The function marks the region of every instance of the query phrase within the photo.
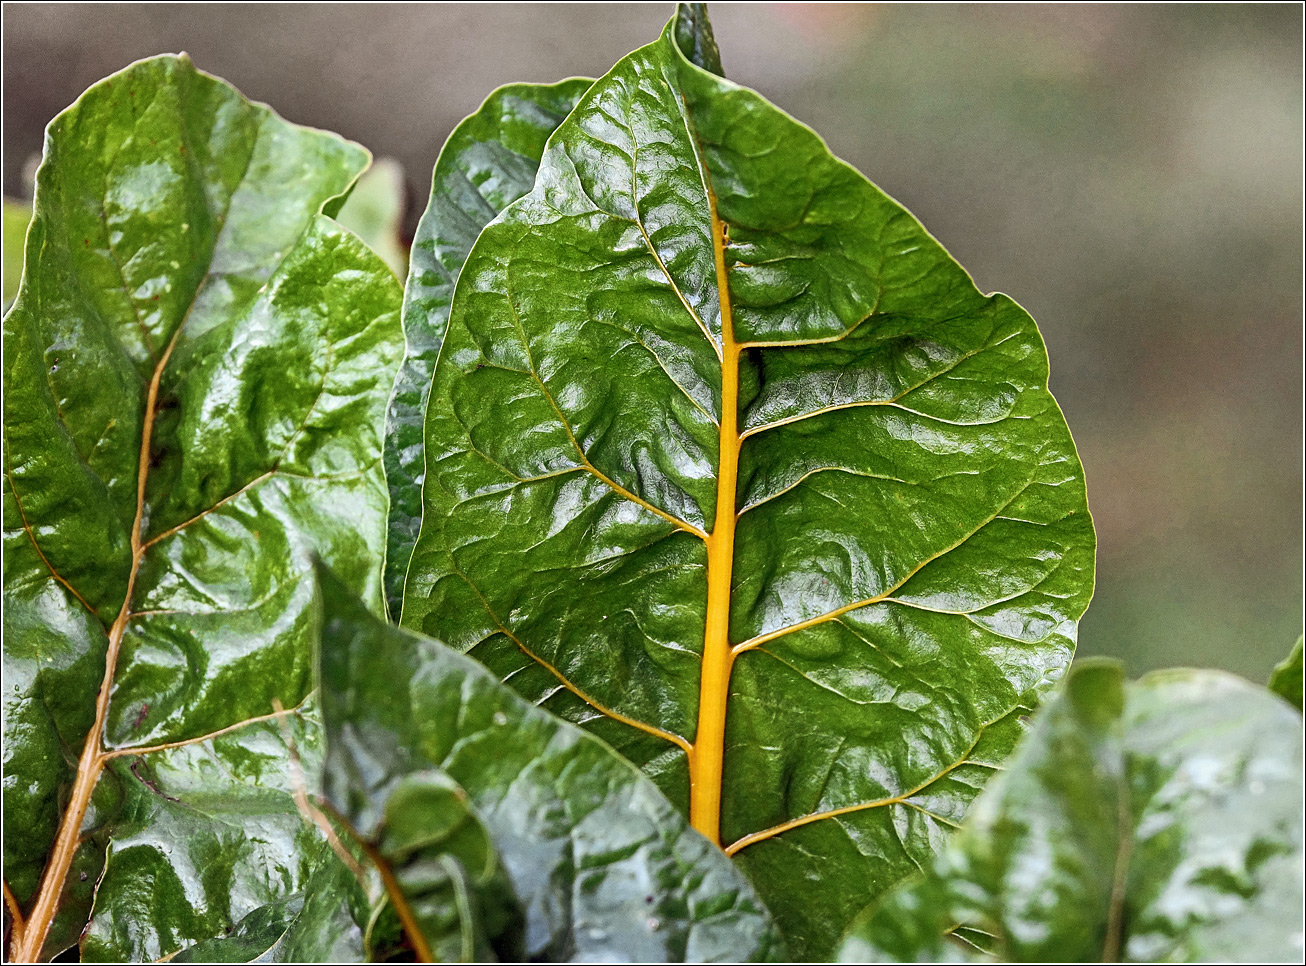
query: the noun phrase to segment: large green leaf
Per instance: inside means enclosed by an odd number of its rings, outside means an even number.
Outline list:
[[[506,958],[557,961],[736,961],[764,958],[776,952],[776,942],[768,916],[746,880],[632,765],[590,735],[529,704],[476,662],[436,642],[395,628],[370,614],[328,570],[320,571],[325,622],[321,650],[321,703],[327,738],[324,795],[382,866],[396,904],[409,907],[410,928],[435,951],[484,954],[476,929]],[[492,882],[495,862],[501,861],[516,915],[482,906],[479,921],[462,920],[451,930],[443,895],[452,888]],[[464,952],[438,940],[470,932]],[[505,898],[505,887],[483,891],[482,899]],[[436,876],[442,864],[452,883]]]
[[[991,940],[998,960],[1014,962],[1302,961],[1302,735],[1297,715],[1261,689],[1222,672],[1181,670],[1155,673],[1127,687],[1117,665],[1088,661],[1070,673],[1065,692],[1044,710],[1005,774],[994,781],[926,876],[892,893],[855,926],[839,951],[842,962],[983,960],[974,947],[949,938],[958,923]]]
[[[965,272],[907,212],[828,151],[816,135],[753,93],[690,64],[676,46],[674,22],[657,42],[632,53],[592,86],[550,138],[533,189],[482,231],[461,272],[427,407],[422,527],[407,576],[402,622],[474,655],[531,700],[590,728],[639,765],[749,872],[800,955],[825,956],[860,905],[926,861],[1020,731],[1019,717],[1067,666],[1092,585],[1094,537],[1076,450],[1047,384],[1047,357],[1033,320],[1006,296],[982,296]]]
[[[449,137],[435,164],[429,203],[419,223],[411,251],[403,314],[406,349],[388,411],[385,460],[391,498],[386,585],[392,613],[398,616],[404,579],[421,520],[421,489],[424,472],[423,421],[433,370],[443,339],[452,294],[467,255],[481,230],[511,203],[531,189],[546,140],[593,81],[577,77],[552,85],[512,84],[493,92],[476,112],[460,123]]]
[[[67,870],[110,834],[127,776],[118,761],[100,783],[109,752],[192,740],[302,701],[311,686],[312,582],[307,560],[316,552],[379,608],[387,499],[380,457],[384,409],[399,354],[399,285],[379,259],[327,215],[369,160],[366,151],[333,135],[292,125],[177,56],[144,60],[96,85],[50,124],[37,186],[22,289],[4,324],[4,527],[4,875],[28,920],[26,957],[34,956],[55,910]],[[74,917],[51,933],[76,937],[84,921]],[[92,837],[77,843],[86,809]]]
[[[1269,688],[1297,708],[1299,712],[1303,710],[1303,637],[1299,637],[1289,654],[1274,670],[1268,683]]]

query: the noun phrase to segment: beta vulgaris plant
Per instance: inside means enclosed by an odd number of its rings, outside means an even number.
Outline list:
[[[1301,959],[1301,716],[1281,697],[1218,672],[1169,671],[1130,685],[1100,661],[1067,671],[1093,583],[1095,541],[1080,460],[1048,384],[1047,354],[1032,318],[1006,295],[986,295],[913,217],[762,96],[727,81],[701,4],[599,78],[502,87],[454,131],[437,161],[406,284],[335,216],[370,157],[359,145],[287,122],[176,55],[146,59],[95,85],[49,125],[17,297],[4,322],[4,882],[8,958],[104,961],[622,960]],[[1300,646],[1274,689],[1301,702]]]

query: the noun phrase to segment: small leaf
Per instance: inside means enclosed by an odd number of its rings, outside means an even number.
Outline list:
[[[520,920],[489,934],[499,955],[530,960],[733,961],[766,958],[777,944],[768,917],[749,884],[722,854],[701,837],[639,771],[595,738],[521,699],[478,663],[428,639],[394,628],[369,613],[330,572],[319,568],[325,621],[321,649],[321,696],[327,745],[324,796],[363,838],[391,836],[393,844],[423,842],[421,825],[411,825],[410,802],[392,806],[396,796],[439,794],[442,803],[425,828],[426,835],[475,879],[481,827],[501,860]],[[467,817],[462,816],[460,798],[451,788],[466,794]],[[402,900],[411,890],[401,884],[397,891]],[[454,833],[464,837],[455,850]]]
[[[421,521],[421,487],[424,476],[423,420],[433,370],[443,339],[450,302],[466,256],[484,226],[512,202],[531,189],[546,140],[592,82],[577,77],[551,85],[513,84],[494,91],[474,114],[463,120],[451,134],[435,164],[429,203],[419,223],[413,244],[403,311],[406,350],[388,412],[385,462],[391,497],[386,585],[391,613],[398,618],[404,579]]]
[[[904,885],[867,911],[846,937],[838,955],[841,962],[976,961],[987,959],[978,949],[952,940],[959,926],[994,937],[993,956],[1007,962],[1301,961],[1302,955],[1302,734],[1298,717],[1263,690],[1221,671],[1157,672],[1126,686],[1116,665],[1094,661],[1075,667],[1062,694],[1039,713],[1029,736],[1001,775],[980,796],[963,827],[923,878]]]
[[[1288,656],[1274,670],[1268,683],[1269,689],[1282,697],[1297,708],[1300,713],[1303,709],[1303,637],[1299,637]]]

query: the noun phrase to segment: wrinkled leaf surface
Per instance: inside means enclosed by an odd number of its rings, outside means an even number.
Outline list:
[[[295,708],[311,688],[312,552],[326,560],[379,608],[387,496],[380,458],[383,415],[399,353],[399,284],[374,254],[326,215],[368,162],[366,151],[333,135],[290,124],[178,56],[144,60],[96,85],[51,123],[37,183],[23,287],[4,324],[4,715],[4,868],[7,883],[28,912],[70,792],[90,789],[106,751],[194,740],[272,711],[273,698]],[[88,831],[106,835],[116,814],[113,785],[138,783],[117,760],[92,799]],[[55,933],[75,937],[83,922],[56,923]],[[97,709],[97,691],[108,680],[108,703]]]
[[[108,767],[125,796],[108,850],[103,878],[98,887],[94,916],[83,939],[83,956],[94,961],[152,961],[190,944],[228,933],[256,945],[272,930],[281,930],[258,954],[283,945],[288,931],[305,916],[304,895],[339,887],[336,865],[343,869],[345,887],[354,881],[294,799],[320,774],[322,735],[315,719],[288,713],[283,724],[264,719],[212,739],[151,753],[115,757]],[[352,949],[356,960],[362,957],[361,931],[355,926],[340,936],[340,952]],[[330,918],[338,909],[323,909],[321,896],[306,914]],[[294,746],[300,769],[290,768],[289,740]]]
[[[386,587],[390,610],[397,617],[401,608],[404,579],[421,520],[421,485],[424,475],[423,422],[432,374],[446,326],[454,288],[470,248],[483,228],[507,206],[531,189],[546,141],[593,80],[573,77],[553,85],[511,84],[497,90],[452,132],[435,165],[429,202],[417,229],[405,295],[404,324],[407,348],[388,413],[386,463],[391,499]],[[678,42],[692,62],[719,75],[723,72],[705,5],[680,3],[675,20]],[[367,181],[367,176],[346,205],[345,216]]]
[[[423,419],[433,371],[443,338],[451,299],[466,256],[482,229],[509,204],[530,190],[546,140],[593,81],[575,77],[553,85],[513,84],[498,89],[452,132],[435,164],[430,198],[413,240],[403,312],[406,349],[388,411],[385,462],[391,497],[386,586],[392,614],[398,617],[404,578],[421,520],[421,488],[424,472]]]
[[[926,862],[1020,732],[1019,716],[1065,670],[1092,584],[1094,541],[1076,449],[1047,386],[1047,356],[1033,320],[1006,296],[982,296],[965,272],[907,212],[828,151],[817,136],[754,93],[690,64],[677,47],[675,22],[656,43],[632,53],[589,89],[551,137],[532,189],[483,230],[462,268],[426,411],[424,518],[407,577],[402,622],[474,655],[526,697],[599,734],[647,773],[749,872],[799,955],[825,957],[859,906]]]
[[[840,961],[975,961],[989,958],[953,933],[958,924],[991,939],[996,960],[1014,962],[1288,962],[1302,959],[1302,736],[1299,717],[1265,691],[1223,672],[1179,670],[1155,673],[1126,686],[1116,665],[1091,661],[1071,673],[1065,692],[1044,710],[1005,774],[994,780],[927,876],[890,894],[854,927],[840,949]]]
[[[354,907],[365,911],[366,902],[352,873],[329,847],[324,847],[317,865],[305,881],[303,890],[257,908],[236,924],[226,936],[197,943],[172,958],[171,962],[249,962],[272,963],[365,962],[362,930],[352,911]]]
[[[369,614],[329,572],[321,572],[325,626],[321,654],[321,700],[327,744],[324,797],[365,839],[381,837],[373,858],[402,853],[430,862],[441,851],[473,874],[482,850],[476,829],[483,828],[502,863],[518,917],[486,932],[500,955],[510,959],[565,961],[741,961],[764,958],[776,952],[776,941],[769,918],[743,875],[689,825],[648,779],[599,740],[525,701],[478,663],[438,643],[391,626]],[[433,790],[433,772],[465,793],[475,823],[458,816],[456,795],[422,814],[413,807]],[[411,897],[411,880],[396,891]]]

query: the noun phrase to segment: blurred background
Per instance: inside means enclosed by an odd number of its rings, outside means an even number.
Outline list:
[[[1080,653],[1120,656],[1133,674],[1164,665],[1217,666],[1262,681],[1302,631],[1302,264],[1302,7],[1295,5],[835,5],[719,3],[710,8],[727,73],[815,128],[838,153],[913,211],[986,290],[1008,292],[1038,319],[1052,359],[1052,385],[1078,442],[1099,535],[1097,594],[1080,630]],[[3,175],[5,196],[24,196],[24,167],[40,149],[44,124],[96,80],[148,54],[180,51],[293,121],[336,130],[400,164],[385,177],[407,188],[402,230],[410,237],[428,192],[431,167],[449,130],[499,84],[601,74],[626,52],[654,39],[674,10],[672,3],[511,5],[5,4],[3,8]]]

